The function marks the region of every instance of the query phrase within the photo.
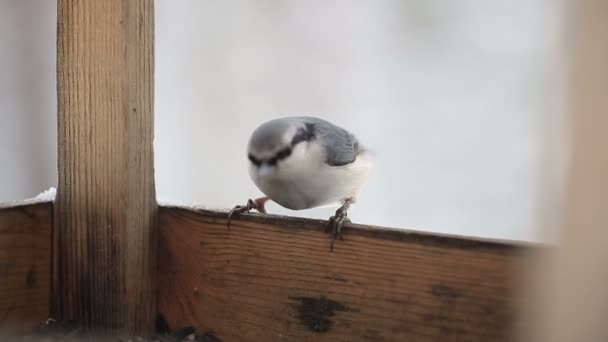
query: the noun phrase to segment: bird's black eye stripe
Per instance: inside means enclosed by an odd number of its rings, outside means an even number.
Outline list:
[[[271,166],[276,164],[277,162],[286,158],[291,155],[292,151],[291,147],[287,147],[280,151],[273,157],[268,160],[267,159],[267,164],[271,165]]]
[[[287,157],[291,155],[292,151],[293,150],[289,147],[288,147],[284,149],[280,151],[279,151],[275,157],[276,158],[279,160],[285,159]]]
[[[275,154],[275,156],[267,160],[260,160],[255,157],[251,154],[247,155],[249,159],[254,165],[259,166],[263,163],[265,163],[271,166],[276,165],[278,161],[282,160],[286,158],[291,155],[292,151],[292,147],[287,147]]]
[[[248,157],[251,162],[255,165],[257,166],[261,165],[261,161],[254,157],[253,155],[249,154]]]

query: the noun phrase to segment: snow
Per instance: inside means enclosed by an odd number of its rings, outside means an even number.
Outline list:
[[[32,199],[37,200],[38,200],[42,202],[50,202],[55,200],[56,194],[56,188],[52,187],[48,189],[39,194],[35,197]]]
[[[28,199],[22,200],[13,201],[4,203],[0,203],[0,208],[6,208],[20,206],[37,204],[41,203],[54,202],[56,195],[56,188],[52,187],[42,192],[36,196]]]
[[[174,201],[159,199],[157,202],[159,206],[165,207],[180,208],[194,210],[205,210],[214,211],[227,212],[231,209],[221,208],[223,209],[217,208],[212,208],[199,204],[192,203],[181,201]]]

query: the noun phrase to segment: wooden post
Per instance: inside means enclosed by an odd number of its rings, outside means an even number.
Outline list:
[[[608,326],[605,321],[608,314],[608,268],[606,264],[608,253],[608,148],[608,43],[608,2],[600,0],[583,0],[568,3],[566,54],[568,58],[569,104],[571,135],[569,176],[560,232],[560,248],[540,256],[530,266],[530,283],[526,293],[526,306],[522,320],[521,341],[608,341]]]
[[[153,120],[154,14],[152,0],[58,0],[57,78],[58,104],[58,192],[55,209],[56,225],[54,288],[54,312],[62,319],[76,319],[88,329],[116,334],[121,332],[144,334],[152,333],[156,309],[157,208],[153,172]]]

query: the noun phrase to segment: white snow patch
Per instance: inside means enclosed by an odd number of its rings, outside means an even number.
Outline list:
[[[43,201],[43,202],[54,201],[56,197],[56,188],[52,187],[47,190],[46,190],[39,194],[35,197],[32,199]]]
[[[35,197],[23,200],[12,201],[4,203],[0,203],[0,208],[7,208],[12,207],[29,205],[41,203],[52,202],[55,200],[56,194],[56,188],[52,187],[44,191],[36,196]]]
[[[224,208],[220,209],[216,208],[212,208],[199,204],[189,203],[177,201],[172,201],[164,200],[158,199],[160,200],[157,200],[158,205],[164,207],[169,207],[189,209],[194,210],[204,210],[213,211],[226,212],[230,211],[230,209]]]

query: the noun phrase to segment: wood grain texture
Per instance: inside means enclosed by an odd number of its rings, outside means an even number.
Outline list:
[[[51,203],[20,205],[14,207],[0,208],[0,333],[9,330],[32,327],[46,320],[49,316],[50,305],[49,300],[51,286],[53,209]]]
[[[515,309],[513,294],[525,248],[504,244],[352,225],[345,227],[345,240],[337,242],[333,253],[329,253],[329,237],[324,231],[324,221],[253,215],[234,220],[229,231],[226,226],[225,213],[161,207],[160,213],[159,288],[159,311],[166,316],[171,326],[195,325],[201,332],[211,331],[224,341],[497,341],[508,340]]]
[[[56,310],[63,319],[78,319],[88,328],[111,332],[152,333],[155,312],[155,280],[157,248],[156,208],[153,168],[153,31],[153,0],[58,0],[58,152],[59,180],[56,207],[58,233],[57,274],[54,282],[57,296]]]

